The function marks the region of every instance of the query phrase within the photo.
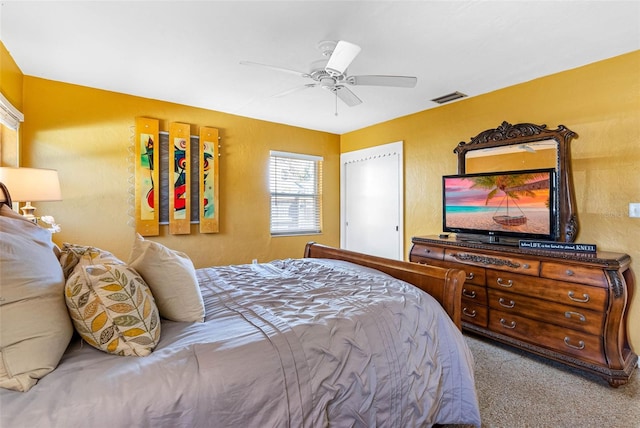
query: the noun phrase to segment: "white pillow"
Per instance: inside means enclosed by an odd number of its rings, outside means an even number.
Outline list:
[[[0,209],[0,297],[0,387],[18,391],[28,391],[40,379],[55,369],[72,337],[73,329],[64,300],[64,277],[62,269],[54,253],[50,232],[16,215],[5,204]]]
[[[205,308],[196,275],[194,266],[190,258],[184,253],[172,250],[154,241],[145,240],[140,234],[136,234],[136,238],[129,258],[128,265],[135,269],[142,277],[150,288],[161,316],[172,321],[193,322],[204,322]]]

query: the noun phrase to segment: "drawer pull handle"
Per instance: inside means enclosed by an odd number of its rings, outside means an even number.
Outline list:
[[[463,312],[464,315],[469,317],[474,318],[477,316],[477,313],[475,309],[470,312],[467,309],[467,307],[464,307],[462,312]]]
[[[530,267],[530,265],[526,263],[522,265],[523,269],[529,269]]]
[[[583,314],[576,312],[570,311],[566,311],[565,313],[565,317],[568,318],[572,318],[573,316],[577,316],[581,322],[586,322],[586,318]]]
[[[507,282],[503,282],[502,278],[498,277],[500,278],[497,278],[497,284],[503,287],[508,288],[512,287],[513,283],[513,282],[510,278]]]
[[[581,350],[585,348],[585,344],[583,340],[578,341],[578,345],[573,345],[570,343],[569,343],[571,339],[569,337],[565,337],[564,339],[564,343],[569,347],[574,349]]]
[[[513,300],[509,300],[509,303],[505,303],[505,299],[504,298],[500,298],[498,302],[499,302],[500,305],[506,308],[512,308],[515,306],[515,302]]]
[[[516,323],[515,321],[511,321],[508,325],[504,318],[501,318],[500,320],[500,324],[504,327],[506,328],[513,329],[516,327]]]
[[[468,298],[475,299],[476,297],[476,292],[472,290],[471,292],[465,289],[464,288],[462,292],[463,296],[464,296]]]
[[[569,291],[568,293],[568,297],[572,300],[576,302],[585,303],[589,301],[590,299],[589,295],[585,293],[583,293],[583,298],[577,298],[576,299],[575,294],[573,291]]]
[[[566,273],[568,276],[572,276],[574,275],[574,271],[570,270],[572,269],[568,269],[567,268]]]
[[[466,277],[466,280],[472,280],[474,277],[474,273],[473,272],[469,273]]]

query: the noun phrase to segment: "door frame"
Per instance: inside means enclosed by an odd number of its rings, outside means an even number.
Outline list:
[[[341,248],[346,249],[346,164],[351,162],[384,156],[394,154],[398,154],[398,164],[397,168],[398,176],[398,236],[398,249],[397,260],[404,260],[404,179],[403,174],[404,170],[403,145],[403,140],[354,151],[342,153],[340,157],[340,244]]]

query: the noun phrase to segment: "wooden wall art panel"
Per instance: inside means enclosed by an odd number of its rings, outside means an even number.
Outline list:
[[[189,234],[190,230],[191,172],[190,125],[182,123],[171,123],[169,131],[169,228],[170,234]]]
[[[158,186],[159,182],[158,161],[158,151],[155,146],[158,142],[159,120],[150,118],[138,117],[136,121],[135,142],[135,227],[137,232],[144,236],[159,236],[159,214],[158,210],[159,198]]]
[[[199,134],[200,147],[199,160],[199,182],[200,196],[199,205],[200,217],[199,221],[200,225],[199,233],[219,233],[219,133],[218,129],[209,127],[201,127]]]

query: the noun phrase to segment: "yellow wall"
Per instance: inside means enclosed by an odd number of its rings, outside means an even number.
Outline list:
[[[160,131],[167,131],[169,122],[192,123],[192,134],[197,134],[197,126],[212,126],[220,129],[221,141],[220,176],[220,234],[199,234],[194,224],[191,235],[169,236],[166,226],[161,226],[161,237],[148,238],[188,254],[197,266],[246,263],[255,258],[261,261],[287,257],[301,257],[306,241],[313,240],[335,246],[339,244],[339,159],[339,136],[331,134],[287,126],[201,109],[25,76],[24,81],[24,95],[23,166],[55,168],[59,171],[64,202],[37,203],[38,213],[54,215],[62,227],[62,232],[54,236],[55,241],[93,245],[110,251],[120,258],[128,258],[135,232],[132,225],[130,192],[133,160],[131,154],[135,116],[145,116],[161,119]],[[268,168],[269,150],[281,150],[324,156],[324,224],[322,235],[271,238],[269,230],[270,202],[268,184]]]
[[[628,217],[628,203],[640,201],[640,51],[628,54],[460,101],[346,134],[341,136],[341,151],[346,152],[400,140],[404,140],[405,170],[405,254],[409,251],[411,236],[439,233],[441,229],[441,175],[457,173],[457,157],[452,151],[458,143],[469,139],[485,129],[496,128],[504,121],[514,124],[525,122],[545,124],[551,129],[563,124],[579,135],[571,144],[572,165],[580,230],[577,241],[585,243],[596,243],[599,249],[628,253],[632,257],[634,270],[640,270],[640,219]],[[634,294],[629,322],[631,338],[636,349],[640,349],[640,293]]]
[[[0,91],[9,102],[16,108],[22,111],[22,100],[23,96],[22,91],[23,79],[23,75],[19,68],[2,42],[0,40]],[[18,166],[19,160],[19,148],[17,143],[21,131],[16,132],[6,127],[0,125],[0,166]]]
[[[0,40],[0,90],[2,93],[12,105],[21,111],[23,106],[22,83],[23,75],[19,68],[2,42]]]

